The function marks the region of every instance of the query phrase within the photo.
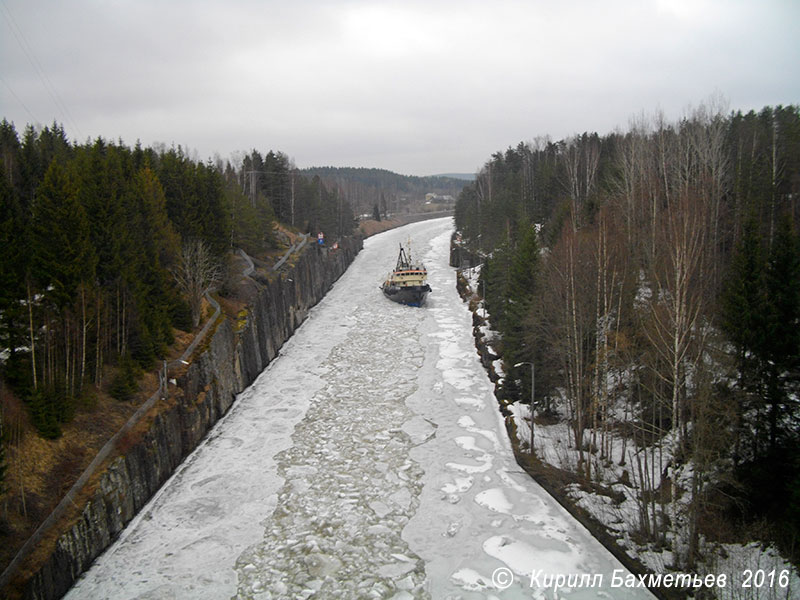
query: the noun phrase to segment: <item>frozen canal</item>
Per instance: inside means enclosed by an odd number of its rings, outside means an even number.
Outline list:
[[[66,598],[151,599],[294,598],[653,598],[645,591],[611,587],[613,572],[620,564],[516,465],[492,392],[473,346],[470,315],[456,293],[454,271],[448,265],[450,218],[415,224],[370,238],[354,263],[269,366],[186,462]],[[411,237],[413,256],[424,259],[433,291],[425,308],[408,308],[386,300],[377,287],[396,259],[399,244]],[[591,574],[571,589],[543,587],[554,574]]]

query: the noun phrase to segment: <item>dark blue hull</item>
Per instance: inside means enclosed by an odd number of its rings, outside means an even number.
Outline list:
[[[391,285],[382,287],[383,293],[391,300],[403,304],[411,306],[421,306],[425,301],[426,296],[432,290],[427,284],[423,286],[395,286]]]

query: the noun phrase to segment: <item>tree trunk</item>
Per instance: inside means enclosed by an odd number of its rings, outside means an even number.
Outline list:
[[[78,384],[78,391],[82,388],[84,382],[86,357],[87,330],[88,326],[86,314],[85,286],[81,285],[81,317],[82,321],[81,328],[81,357]]]
[[[33,324],[33,300],[31,292],[30,279],[27,279],[27,299],[29,323],[29,340],[31,352],[31,362],[33,386],[34,390],[37,390],[38,386],[36,364],[36,348]]]
[[[97,288],[96,305],[96,332],[95,355],[95,374],[94,381],[96,389],[100,390],[101,384],[101,374],[103,358],[102,355],[102,345],[101,341],[102,335],[102,331],[101,327],[103,318],[101,298],[101,291],[99,287]]]

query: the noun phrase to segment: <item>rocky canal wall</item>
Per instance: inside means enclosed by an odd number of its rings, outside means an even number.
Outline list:
[[[27,599],[50,600],[62,597],[74,582],[115,539],[128,523],[166,481],[186,456],[194,450],[217,421],[231,407],[238,393],[253,382],[306,317],[309,311],[325,294],[348,267],[362,247],[361,238],[344,239],[336,252],[312,245],[299,255],[294,263],[283,267],[281,274],[268,278],[255,273],[241,284],[248,305],[236,321],[222,317],[210,338],[197,350],[188,367],[169,388],[170,397],[160,403],[146,421],[148,426],[134,429],[119,445],[120,453],[88,487],[89,494],[78,519],[58,539],[41,566],[33,573],[20,569],[14,586]]]

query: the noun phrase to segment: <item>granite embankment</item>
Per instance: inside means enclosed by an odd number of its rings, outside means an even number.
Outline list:
[[[283,267],[282,272],[267,278],[256,273],[243,279],[240,293],[248,304],[237,320],[221,317],[208,339],[203,342],[184,371],[169,388],[169,398],[161,402],[145,420],[147,425],[133,430],[119,446],[120,451],[88,486],[81,514],[47,551],[47,556],[36,569],[21,567],[12,583],[9,596],[46,600],[60,598],[75,580],[114,539],[171,475],[186,456],[193,451],[218,419],[228,411],[239,392],[249,385],[277,354],[280,348],[307,316],[309,310],[317,303],[344,272],[362,247],[361,238],[345,239],[335,252],[311,245],[298,255],[293,265]]]

